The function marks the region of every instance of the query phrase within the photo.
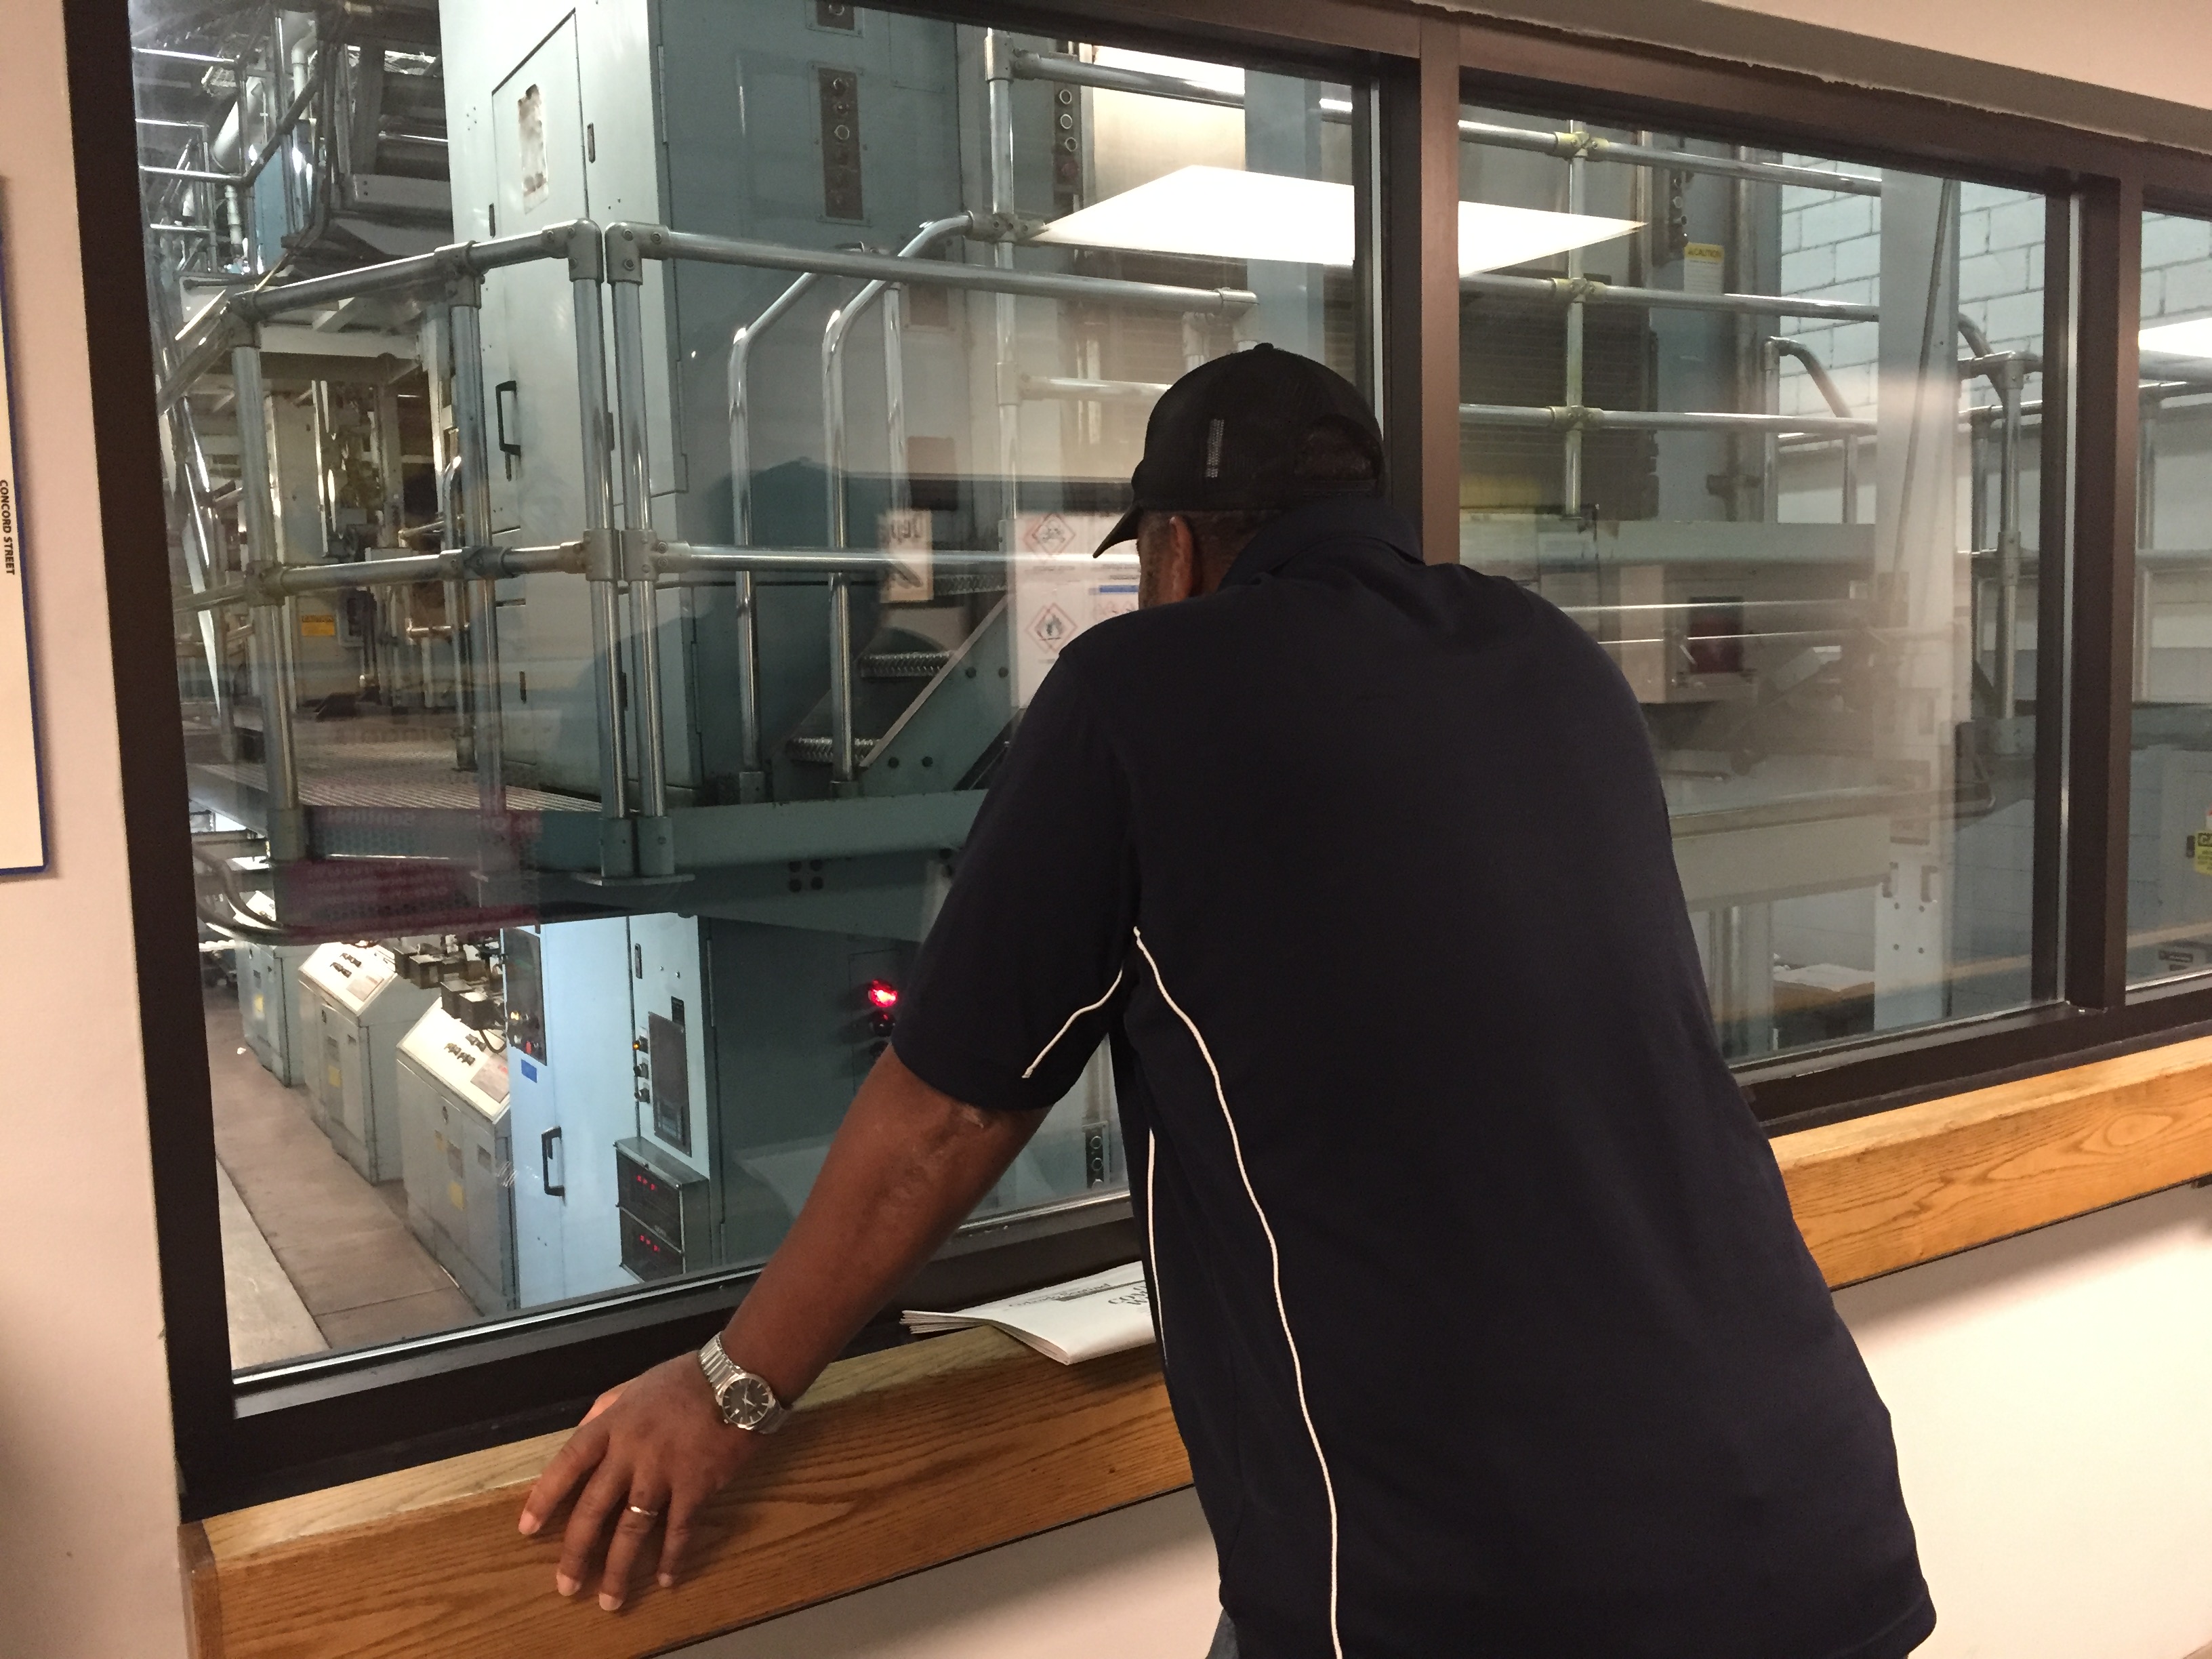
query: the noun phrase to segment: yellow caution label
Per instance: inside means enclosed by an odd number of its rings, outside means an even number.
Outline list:
[[[458,1182],[449,1182],[447,1189],[449,1202],[456,1211],[465,1211],[465,1197],[463,1184]]]
[[[2212,876],[2212,830],[2196,835],[2192,838],[2192,862],[2195,871],[2201,875]]]
[[[337,619],[333,614],[310,612],[302,615],[301,621],[301,634],[306,637],[335,638],[337,634]]]
[[[326,1066],[327,1086],[334,1091],[343,1089],[343,1075],[339,1067],[335,1065]]]

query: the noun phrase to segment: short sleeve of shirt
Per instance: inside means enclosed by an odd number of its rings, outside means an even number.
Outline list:
[[[901,1060],[924,1081],[954,1098],[986,1109],[1046,1109],[1066,1094],[1105,1031],[1135,915],[1136,882],[1126,776],[1100,720],[1078,659],[1063,658],[1040,685],[985,800],[947,897],[925,941],[899,1009],[893,1044]]]

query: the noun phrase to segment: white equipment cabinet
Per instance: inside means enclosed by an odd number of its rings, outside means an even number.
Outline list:
[[[409,1223],[412,1231],[483,1314],[492,1316],[549,1297],[544,1285],[522,1283],[525,1252],[518,1249],[514,1165],[507,1051],[500,1036],[476,1031],[432,1004],[398,1045],[395,1077]]]
[[[262,1065],[282,1084],[290,1088],[302,1082],[307,1061],[300,1027],[299,970],[315,946],[240,944],[234,955],[244,1041]]]
[[[400,977],[391,952],[379,945],[334,943],[316,947],[299,969],[301,1033],[309,1049],[307,1082],[317,1118],[335,1147],[363,1177],[374,1184],[401,1178],[402,1169],[397,1098],[396,1055],[400,1039],[437,995]]]

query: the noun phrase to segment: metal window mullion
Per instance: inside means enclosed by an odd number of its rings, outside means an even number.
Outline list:
[[[2061,984],[2065,1000],[2085,1009],[2116,1009],[2125,1000],[2136,520],[2135,456],[2138,422],[2142,193],[2140,177],[2089,179],[2075,197],[2074,336],[2073,556],[2068,645]]]
[[[1455,562],[1458,556],[1460,302],[1457,237],[1462,62],[1460,30],[1454,23],[1423,19],[1419,60],[1385,76],[1381,133],[1382,352],[1381,396],[1395,501],[1415,520],[1430,562]]]

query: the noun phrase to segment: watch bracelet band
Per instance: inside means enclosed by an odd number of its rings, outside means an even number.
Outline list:
[[[789,1414],[789,1407],[781,1401],[766,1379],[738,1364],[728,1356],[718,1332],[698,1352],[697,1358],[725,1425],[765,1435],[776,1433]],[[732,1385],[749,1380],[756,1383],[769,1402],[765,1410],[750,1423],[732,1415],[725,1398]]]

